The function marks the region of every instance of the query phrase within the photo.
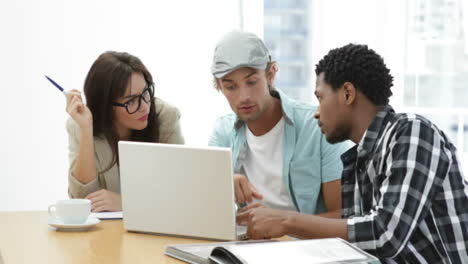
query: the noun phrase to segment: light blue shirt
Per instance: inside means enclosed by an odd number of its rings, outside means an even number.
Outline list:
[[[285,94],[278,90],[285,121],[283,153],[283,181],[289,193],[290,198],[298,211],[311,214],[327,212],[321,190],[322,183],[341,179],[342,169],[342,163],[340,157],[349,147],[348,143],[329,144],[321,132],[317,121],[314,117],[315,107],[309,104],[288,98]],[[245,132],[247,127],[244,122],[238,119],[236,114],[232,113],[217,119],[214,130],[209,141],[209,146],[228,147],[232,149],[232,162],[235,173],[245,174],[243,168],[248,149]],[[342,195],[339,191],[335,195]]]

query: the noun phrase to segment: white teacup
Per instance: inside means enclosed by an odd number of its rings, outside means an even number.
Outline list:
[[[56,202],[56,204],[49,206],[48,211],[50,216],[56,218],[65,224],[81,224],[85,223],[89,216],[91,211],[91,204],[90,200],[86,199],[71,199],[67,200],[60,200]]]

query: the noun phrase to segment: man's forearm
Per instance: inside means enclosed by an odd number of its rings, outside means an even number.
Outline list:
[[[339,209],[336,209],[338,210],[330,211],[325,213],[317,214],[316,216],[324,217],[329,218],[341,219],[341,211],[343,210]]]
[[[347,228],[347,223],[346,219],[339,219],[329,218],[299,213],[295,212],[290,214],[284,224],[288,234],[306,239],[319,238],[335,237],[339,237],[343,239],[348,240]]]

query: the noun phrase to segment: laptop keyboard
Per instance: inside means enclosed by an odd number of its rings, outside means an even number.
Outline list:
[[[247,232],[247,226],[241,225],[236,225],[236,233],[239,240],[243,240],[248,239]]]

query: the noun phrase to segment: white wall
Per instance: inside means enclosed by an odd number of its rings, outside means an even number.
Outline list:
[[[67,117],[64,97],[43,77],[46,73],[67,89],[77,88],[81,89],[89,67],[99,54],[108,50],[127,51],[139,57],[151,71],[155,80],[156,95],[178,106],[182,113],[182,129],[188,144],[205,145],[216,117],[230,110],[224,98],[213,89],[210,69],[212,54],[216,41],[225,33],[239,26],[239,1],[225,0],[186,1],[100,0],[63,1],[57,0],[13,0],[0,2],[0,49],[2,53],[0,60],[0,80],[2,93],[0,107],[2,119],[0,133],[0,210],[45,210],[46,206],[58,199],[67,198],[67,171],[68,167],[67,148],[67,135],[64,124]],[[261,12],[259,21],[247,16],[244,28],[258,33],[259,25],[263,23]],[[243,4],[260,7],[261,0]]]

